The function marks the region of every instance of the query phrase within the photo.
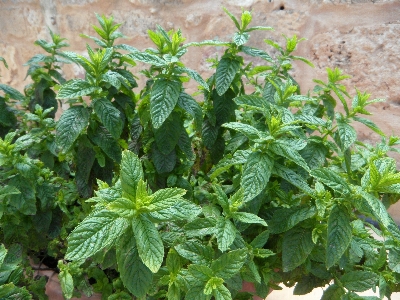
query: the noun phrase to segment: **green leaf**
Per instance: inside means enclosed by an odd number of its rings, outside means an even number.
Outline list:
[[[283,272],[287,272],[291,271],[297,267],[304,263],[310,254],[314,246],[312,239],[312,231],[309,229],[299,227],[295,227],[285,233],[283,237],[282,248],[282,266]]]
[[[9,283],[0,286],[0,299],[5,299],[9,300],[13,299],[18,300],[29,300],[33,299],[31,294],[29,292],[25,287],[20,288],[15,286],[14,283]]]
[[[388,213],[384,205],[381,201],[370,194],[360,189],[359,187],[358,192],[363,198],[364,200],[364,205],[368,207],[369,211],[375,218],[377,220],[394,236],[398,239],[400,239],[400,231],[397,225]]]
[[[201,85],[205,90],[209,91],[209,86],[205,80],[200,76],[200,74],[193,70],[185,67],[183,68],[178,68],[178,70],[183,72],[187,73],[188,76],[193,79]]]
[[[316,214],[316,210],[314,206],[297,206],[299,207],[283,208],[278,210],[274,212],[272,219],[268,223],[270,232],[274,234],[281,233],[287,231],[292,228],[299,223],[314,216]]]
[[[0,188],[0,200],[2,200],[6,197],[10,195],[14,195],[22,193],[14,186],[8,185],[5,186],[1,187]],[[1,266],[1,262],[0,264]]]
[[[143,214],[139,214],[138,216],[132,219],[132,229],[134,233],[139,256],[145,265],[154,273],[158,272],[159,268],[160,268],[163,261],[164,255],[164,247],[160,236],[158,231],[153,223]]]
[[[170,207],[153,212],[150,213],[151,217],[160,221],[182,220],[189,221],[193,219],[202,212],[201,207],[198,206],[191,202],[183,200],[176,200]]]
[[[199,236],[210,235],[214,234],[216,230],[215,227],[217,222],[215,218],[198,218],[189,223],[184,226],[185,232],[186,235],[191,236]]]
[[[255,224],[260,224],[264,226],[267,226],[267,223],[261,218],[256,215],[251,213],[241,212],[235,212],[231,214],[232,218],[239,221],[244,223]]]
[[[112,105],[111,102],[104,98],[100,98],[102,99],[97,99],[93,101],[93,105],[95,113],[100,119],[102,123],[108,131],[112,135],[114,139],[119,139],[121,135],[123,128],[124,124],[123,119],[119,110]]]
[[[393,272],[400,273],[400,250],[396,248],[392,248],[389,250],[388,259],[388,265],[389,267]]]
[[[235,239],[237,230],[233,224],[229,219],[225,219],[224,217],[220,217],[217,219],[216,228],[216,233],[218,248],[219,249],[223,252],[225,252],[232,244]]]
[[[269,180],[273,168],[274,162],[268,155],[258,152],[252,152],[249,156],[247,161],[243,168],[243,172],[241,180],[241,186],[244,191],[244,202],[250,201],[262,192],[266,186]]]
[[[264,51],[256,48],[244,46],[243,46],[239,49],[243,52],[251,56],[255,57],[259,57],[269,62],[273,62],[273,59]]]
[[[302,157],[295,149],[291,144],[280,140],[278,140],[273,142],[269,145],[269,149],[270,149],[276,154],[280,156],[282,156],[295,163],[303,168],[308,171],[310,169],[309,168],[306,162]]]
[[[251,150],[237,150],[232,157],[228,156],[228,155],[223,158],[210,172],[210,179],[212,180],[216,178],[216,177],[230,168],[231,166],[239,164],[245,164],[249,155],[251,154]]]
[[[382,136],[386,136],[385,135],[382,131],[375,123],[368,119],[360,117],[353,117],[354,120],[361,123],[365,125],[372,130]]]
[[[236,32],[233,37],[233,39],[234,43],[238,46],[240,46],[244,44],[249,40],[250,36],[249,34],[245,32],[241,33]]]
[[[0,249],[0,267],[1,267],[3,263],[7,253],[7,250],[3,244],[1,244]]]
[[[247,259],[247,249],[237,249],[239,250],[234,250],[227,253],[222,254],[218,259],[212,262],[211,267],[215,275],[222,278],[226,280],[239,273],[240,270]]]
[[[338,128],[338,133],[340,138],[341,146],[340,144],[342,151],[343,151],[349,148],[357,139],[357,134],[354,128],[350,125],[344,122],[342,122],[338,120],[337,124]]]
[[[260,26],[254,26],[249,28],[248,29],[247,27],[246,32],[249,32],[257,30],[273,30],[273,28],[272,27]]]
[[[136,207],[134,202],[131,200],[124,198],[119,198],[111,202],[106,206],[110,211],[114,212],[120,216],[120,217],[129,218],[133,217],[134,213]]]
[[[228,11],[224,6],[223,8],[224,12],[229,16],[234,23],[236,27],[240,32],[241,29],[239,23],[235,16]]]
[[[151,203],[146,208],[150,210],[148,211],[155,211],[165,209],[174,205],[177,201],[182,200],[182,196],[186,194],[186,190],[178,188],[164,188],[166,189],[161,189],[152,194],[152,199]]]
[[[101,87],[94,86],[90,83],[84,80],[80,79],[73,79],[66,82],[66,83],[62,85],[58,93],[56,98],[59,99],[66,99],[75,98],[83,96],[88,95],[96,91],[101,91]]]
[[[240,132],[245,135],[245,136],[251,140],[254,140],[259,139],[265,135],[263,133],[252,126],[247,124],[236,122],[229,122],[231,123],[226,123],[222,125],[223,127],[235,130],[236,131]]]
[[[27,215],[35,215],[37,211],[36,204],[35,188],[31,181],[25,178],[19,174],[18,174],[11,178],[11,179],[8,183],[9,185],[15,187],[21,192],[17,194],[15,193],[11,194],[10,198],[10,202],[11,206],[18,210],[21,213]]]
[[[325,290],[321,298],[321,300],[341,300],[343,295],[345,294],[345,293],[344,289],[335,284],[332,284]]]
[[[219,285],[216,289],[213,290],[213,293],[215,300],[232,300],[232,297],[230,292],[228,289],[228,288],[223,285]]]
[[[346,273],[339,279],[345,288],[351,291],[362,292],[371,289],[371,287],[375,287],[378,280],[378,275],[372,272],[368,271],[351,271]]]
[[[127,55],[129,56],[135,60],[150,64],[157,66],[162,67],[167,65],[166,61],[165,61],[157,56],[149,53],[143,52],[133,52]]]
[[[205,283],[206,282],[213,277],[213,272],[208,266],[193,264],[192,264],[188,266],[188,269],[191,275],[197,279]]]
[[[67,252],[65,258],[68,260],[83,260],[97,253],[97,252],[114,243],[118,237],[125,233],[129,221],[123,218],[119,218],[116,214],[104,209],[103,210],[97,211],[89,215],[75,228],[67,238],[68,244]]]
[[[6,61],[3,57],[0,56],[0,61],[3,62],[5,67],[8,68],[8,65]]]
[[[70,299],[73,297],[74,285],[73,279],[71,274],[67,271],[69,270],[64,270],[60,272],[58,276],[60,283],[63,295],[66,299]]]
[[[139,256],[135,241],[135,240],[131,234],[126,234],[121,237],[117,244],[116,251],[116,255],[119,273],[122,281],[127,289],[134,295],[139,298],[144,297],[152,285],[153,279],[153,274],[149,268],[144,265]]]
[[[326,266],[328,269],[336,264],[340,259],[347,249],[350,244],[352,237],[352,232],[351,221],[349,213],[347,207],[335,205],[332,209],[329,215],[328,224],[327,236],[326,251]]]
[[[196,241],[191,241],[180,244],[173,248],[177,251],[179,255],[195,264],[200,265],[209,265],[212,259],[214,254],[214,250],[209,246],[207,246],[203,245]]]
[[[233,99],[237,105],[245,105],[254,107],[259,108],[264,108],[266,104],[266,102],[264,98],[258,96],[252,95],[243,95]]]
[[[72,106],[62,114],[56,126],[56,143],[62,148],[63,152],[67,152],[72,146],[75,141],[88,126],[90,114],[88,109],[82,106]]]
[[[191,286],[185,296],[185,300],[210,300],[212,295],[205,295],[203,291],[204,289],[204,284],[199,284],[201,285],[197,285]]]
[[[188,94],[184,92],[181,92],[179,96],[177,104],[189,114],[193,117],[195,125],[198,130],[201,128],[203,120],[202,109],[201,107],[195,99]]]
[[[177,144],[181,134],[184,129],[183,126],[180,114],[176,112],[172,112],[159,128],[153,130],[157,147],[162,154],[167,155],[173,150]]]
[[[260,234],[256,236],[250,244],[253,248],[261,248],[265,245],[269,238],[270,233],[269,230],[266,230],[260,233]]]
[[[89,128],[88,133],[89,139],[103,150],[105,154],[113,160],[118,163],[121,162],[121,149],[116,139],[112,137],[112,136],[106,128],[102,126],[98,126],[94,132],[91,128]]]
[[[150,109],[151,117],[153,124],[154,128],[159,128],[168,117],[177,104],[180,95],[181,89],[182,84],[180,82],[163,79],[159,79],[155,81],[155,82],[151,90],[150,103]]]
[[[310,175],[317,179],[331,188],[341,194],[347,194],[351,192],[351,190],[347,182],[338,174],[332,170],[328,168],[318,168],[320,169],[315,169],[310,172]]]
[[[120,177],[122,190],[133,197],[135,197],[136,193],[136,189],[140,179],[143,179],[143,171],[141,163],[137,155],[132,152],[125,150],[122,154],[121,170]]]
[[[154,165],[156,169],[159,174],[171,172],[174,168],[176,164],[177,158],[176,152],[174,148],[170,153],[166,154],[166,155],[161,152],[155,144],[152,148],[151,156],[153,160]]]
[[[13,88],[7,85],[3,84],[0,83],[0,90],[2,90],[5,94],[9,95],[10,98],[16,100],[20,101],[24,101],[24,95],[20,93],[20,92]]]
[[[315,193],[314,192],[307,183],[302,176],[301,176],[295,172],[291,169],[275,162],[274,164],[274,168],[272,169],[272,173],[273,173],[284,179],[291,184],[292,184],[297,187],[301,190],[309,195],[313,195]]]
[[[229,58],[222,58],[219,62],[216,71],[216,87],[218,94],[218,95],[222,96],[229,88],[233,80],[238,72],[240,68],[240,62],[236,60]]]

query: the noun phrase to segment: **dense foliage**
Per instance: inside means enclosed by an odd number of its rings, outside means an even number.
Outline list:
[[[357,91],[352,98],[340,82],[348,77],[336,69],[327,69],[328,82],[317,80],[313,91],[303,95],[292,75],[292,60],[299,60],[312,66],[311,62],[293,54],[299,41],[296,36],[286,37],[284,46],[266,38],[265,43],[274,48],[275,55],[247,45],[252,31],[272,29],[264,26],[250,27],[251,13],[245,10],[239,20],[225,10],[237,28],[231,42],[210,40],[186,44],[180,30],[165,31],[161,26],[147,32],[155,47],[141,51],[129,45],[115,43],[122,36],[112,18],[97,15],[100,26],[93,26],[99,37],[81,35],[94,41],[96,47],[87,46],[87,56],[60,50],[68,45],[63,38],[51,32],[51,42],[40,40],[34,42],[48,54],[38,54],[27,62],[33,83],[26,87],[24,95],[5,84],[0,86],[0,165],[0,299],[46,299],[44,292],[45,278],[34,277],[29,258],[35,262],[49,258],[58,261],[57,270],[65,298],[98,292],[106,299],[250,299],[254,294],[241,289],[243,281],[254,283],[257,296],[264,297],[280,283],[295,287],[294,294],[307,294],[315,288],[327,286],[321,299],[382,299],[399,290],[400,274],[400,230],[385,209],[397,201],[400,193],[400,174],[396,168],[396,161],[388,156],[389,151],[398,151],[399,138],[386,135],[371,121],[359,115],[369,115],[367,106],[382,99],[369,100],[370,94]],[[185,66],[181,59],[191,47],[211,47],[225,47],[224,54],[209,61],[215,72],[205,81],[198,72]],[[381,142],[373,146],[359,142],[351,122],[360,122],[381,136]],[[74,63],[85,69],[85,78],[65,80],[61,68],[64,63]],[[133,68],[138,61],[150,65],[139,73],[147,78],[146,85],[139,91]],[[200,85],[194,96],[186,92],[184,84],[193,79]],[[70,104],[58,120],[54,119],[59,100]],[[362,297],[356,293],[377,288],[379,297]]]

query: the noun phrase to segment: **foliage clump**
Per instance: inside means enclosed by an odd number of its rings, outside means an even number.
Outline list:
[[[321,299],[367,299],[356,294],[379,286],[379,296],[368,299],[382,299],[399,290],[400,230],[385,209],[397,201],[400,190],[400,177],[395,160],[387,156],[390,151],[398,152],[399,137],[388,137],[370,120],[360,116],[369,114],[367,106],[382,99],[369,100],[370,95],[357,90],[352,100],[341,80],[348,78],[338,69],[327,69],[328,82],[317,80],[313,91],[303,94],[291,73],[293,59],[312,65],[308,60],[293,54],[299,41],[296,36],[286,38],[284,47],[269,39],[264,42],[278,51],[274,58],[265,51],[247,45],[252,31],[272,29],[264,26],[249,27],[252,13],[244,10],[240,20],[225,10],[237,28],[230,42],[211,40],[184,44],[185,40],[180,30],[165,31],[161,26],[147,32],[155,47],[141,51],[129,45],[115,43],[122,36],[112,18],[96,15],[100,26],[92,26],[100,38],[81,35],[94,41],[95,49],[87,44],[87,56],[60,49],[69,45],[61,37],[51,32],[52,42],[41,40],[35,41],[48,55],[38,54],[27,62],[33,83],[25,88],[25,95],[6,85],[0,83],[0,159],[0,299],[46,299],[44,292],[45,278],[32,278],[33,270],[28,260],[49,257],[58,260],[57,270],[65,299],[99,292],[107,299],[250,299],[255,295],[266,297],[271,289],[280,289],[279,283],[295,287],[294,294],[307,294],[315,288],[327,286]],[[214,74],[206,80],[196,71],[185,66],[181,59],[191,47],[220,46],[226,49],[221,58],[211,59]],[[382,141],[372,146],[359,141],[351,122],[362,123],[381,136]],[[65,80],[61,73],[63,63],[76,63],[85,70],[85,78]],[[150,65],[140,73],[147,78],[145,87],[137,91],[137,75],[131,72],[137,61]],[[195,80],[202,98],[199,102],[185,90],[185,82]],[[54,120],[59,101],[69,103],[70,107]],[[243,281],[254,283],[255,292],[242,291]],[[245,62],[256,57],[260,63]],[[252,92],[247,92],[246,85],[252,85]]]

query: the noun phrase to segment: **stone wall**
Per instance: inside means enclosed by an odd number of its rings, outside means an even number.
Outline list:
[[[400,78],[398,70],[400,66],[400,0],[220,0],[116,0],[112,1],[90,0],[0,0],[0,55],[6,59],[9,65],[9,71],[0,65],[1,81],[20,90],[28,83],[24,79],[28,67],[21,67],[32,55],[42,51],[32,43],[37,39],[49,39],[48,28],[68,39],[70,46],[68,50],[84,53],[86,43],[92,43],[79,36],[80,33],[96,35],[90,24],[97,24],[94,13],[113,15],[116,22],[123,23],[120,29],[128,38],[123,42],[135,46],[141,50],[152,45],[146,33],[147,29],[154,29],[157,23],[167,29],[181,28],[188,42],[209,39],[229,40],[234,30],[234,25],[222,10],[222,5],[236,15],[240,14],[242,8],[253,12],[253,25],[273,26],[276,31],[262,31],[252,33],[250,44],[273,53],[272,49],[262,41],[267,37],[283,43],[281,34],[294,35],[308,39],[301,43],[296,54],[307,57],[315,64],[315,68],[311,68],[303,63],[295,63],[295,77],[299,82],[304,92],[313,88],[312,78],[326,79],[325,69],[338,67],[353,77],[345,82],[352,95],[355,87],[372,94],[371,98],[386,98],[388,102],[377,104],[373,107],[373,119],[388,133],[400,134],[400,85],[396,83]],[[206,77],[210,72],[206,59],[215,55],[216,49],[211,47],[200,48],[191,48],[184,60],[187,65],[199,71]],[[83,70],[71,65],[66,71],[66,77],[83,76]],[[377,136],[360,127],[360,137],[365,140],[378,140]],[[223,49],[217,50],[220,55]]]

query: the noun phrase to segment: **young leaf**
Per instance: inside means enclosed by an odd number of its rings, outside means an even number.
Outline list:
[[[371,287],[375,287],[378,280],[378,275],[372,272],[368,271],[351,271],[346,273],[339,279],[345,288],[351,291],[362,292],[363,292],[371,288]]]
[[[181,90],[181,82],[173,81],[165,79],[158,79],[154,84],[151,91],[150,104],[150,113],[154,128],[159,128],[168,117],[174,108],[177,103]]]
[[[290,230],[284,234],[283,238],[282,247],[282,268],[284,272],[288,272],[294,269],[304,263],[307,258],[310,254],[314,246],[312,239],[312,231],[309,229],[299,227],[295,227]]]
[[[71,299],[73,295],[74,288],[74,284],[72,276],[68,271],[69,270],[62,270],[59,274],[58,276],[60,283],[63,295],[66,299]]]
[[[219,249],[223,252],[225,252],[232,244],[235,239],[237,230],[231,221],[223,217],[219,217],[217,220],[216,227],[216,232],[218,248]]]
[[[241,186],[244,191],[244,202],[250,201],[258,195],[266,187],[273,169],[274,161],[266,154],[258,152],[254,152],[249,155],[248,159],[243,169],[243,174],[241,180]]]
[[[67,152],[72,146],[75,141],[83,131],[87,128],[89,121],[90,115],[88,109],[82,106],[73,106],[63,113],[60,118],[56,126],[56,143],[62,148],[63,152]]]
[[[120,177],[122,190],[133,197],[135,197],[136,193],[137,183],[138,185],[139,180],[143,178],[143,171],[141,163],[137,155],[129,151],[125,150],[122,154],[121,170]]]
[[[93,105],[95,113],[100,119],[100,120],[107,129],[115,139],[119,139],[122,132],[123,126],[124,125],[122,120],[120,111],[116,108],[105,98],[100,98],[102,99],[97,99],[93,101]]]
[[[139,215],[132,219],[132,229],[134,233],[139,256],[145,265],[154,273],[158,271],[163,261],[164,255],[164,247],[160,236],[158,231],[153,223],[143,214],[139,214]]]
[[[116,255],[118,267],[118,271],[120,272],[121,279],[125,286],[131,293],[137,297],[144,297],[152,285],[153,278],[153,274],[148,267],[145,266],[139,257],[139,256],[135,241],[131,234],[126,234],[122,236],[118,242],[116,249]]]
[[[233,80],[240,68],[240,62],[236,60],[229,58],[222,58],[219,62],[216,71],[216,89],[218,93],[218,95],[222,96],[229,88]]]
[[[239,23],[235,16],[231,13],[224,7],[223,8],[223,9],[225,12],[231,19],[234,23],[236,27],[240,32],[241,29]]]
[[[222,278],[226,280],[239,273],[240,270],[247,259],[247,249],[237,249],[239,250],[234,250],[227,253],[222,254],[218,259],[212,262],[211,267],[215,275]]]
[[[332,209],[329,215],[328,224],[327,238],[326,249],[326,266],[328,269],[336,264],[345,252],[349,245],[351,241],[352,237],[352,229],[350,221],[350,216],[347,207],[335,205]]]
[[[114,243],[118,237],[122,235],[128,226],[128,221],[123,218],[119,218],[116,214],[104,209],[99,211],[96,211],[87,217],[75,228],[67,238],[68,244],[67,252],[65,258],[68,260],[83,260],[97,253],[97,252]]]

